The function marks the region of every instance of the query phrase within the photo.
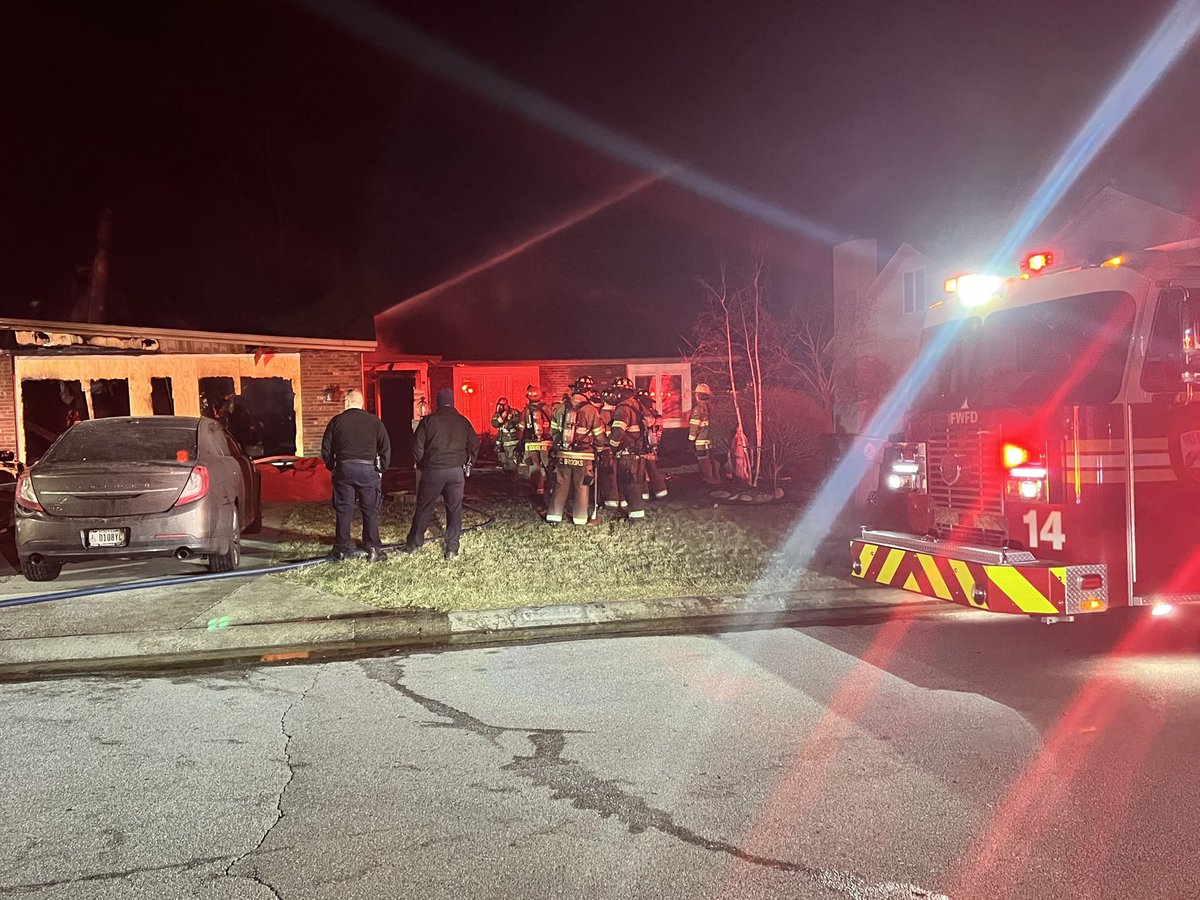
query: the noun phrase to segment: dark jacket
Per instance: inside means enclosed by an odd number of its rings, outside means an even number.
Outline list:
[[[474,460],[479,448],[479,437],[469,420],[451,406],[444,406],[435,412],[423,418],[415,429],[413,445],[413,458],[418,468],[423,470],[460,467]]]
[[[350,408],[332,418],[328,424],[323,435],[321,456],[327,468],[333,470],[338,462],[350,460],[365,460],[376,464],[380,472],[389,466],[391,450],[389,437],[383,424],[378,417],[361,409]]]

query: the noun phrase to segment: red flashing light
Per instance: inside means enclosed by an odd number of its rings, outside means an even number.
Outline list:
[[[1100,590],[1103,586],[1103,574],[1086,574],[1082,576],[1080,583],[1081,590]]]
[[[1022,447],[1015,444],[1007,443],[1003,445],[1002,454],[1003,464],[1006,469],[1010,470],[1024,465],[1029,459],[1029,451]]]
[[[208,468],[203,465],[195,465],[175,505],[180,506],[197,501],[202,498],[208,493],[210,486],[210,478]]]
[[[1051,266],[1054,261],[1054,255],[1049,251],[1038,251],[1027,256],[1021,263],[1021,271],[1024,273],[1038,273]]]

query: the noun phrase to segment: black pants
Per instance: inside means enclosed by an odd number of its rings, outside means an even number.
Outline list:
[[[446,551],[459,551],[462,526],[462,506],[465,484],[465,475],[461,466],[452,468],[426,469],[419,472],[416,507],[411,528],[406,541],[408,546],[417,547],[423,545],[425,533],[431,521],[438,498],[442,497],[445,503],[447,523],[444,542]]]
[[[332,504],[336,514],[335,550],[349,552],[355,548],[351,538],[351,531],[356,505],[361,508],[363,524],[362,541],[364,549],[381,548],[378,517],[382,495],[380,474],[376,470],[373,463],[362,461],[339,462],[332,476],[333,491]]]

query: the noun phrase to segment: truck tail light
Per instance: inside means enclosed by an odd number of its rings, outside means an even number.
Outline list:
[[[210,486],[210,477],[207,467],[203,465],[196,465],[192,470],[175,505],[177,507],[197,501],[208,493]]]
[[[1030,450],[1021,445],[1013,443],[1005,443],[1002,448],[1002,463],[1007,472],[1006,494],[1031,502],[1046,501],[1047,495],[1048,467],[1041,456],[1034,458]]]
[[[15,502],[18,507],[29,512],[45,512],[44,508],[38,500],[32,484],[32,481],[28,472],[24,472],[19,475],[15,491]]]

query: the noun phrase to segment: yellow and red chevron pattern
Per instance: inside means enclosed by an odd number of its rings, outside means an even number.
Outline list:
[[[1041,564],[1006,565],[988,565],[855,540],[850,543],[854,577],[975,608],[998,612],[1029,615],[1051,616],[1064,614],[1066,595],[1066,567]]]

